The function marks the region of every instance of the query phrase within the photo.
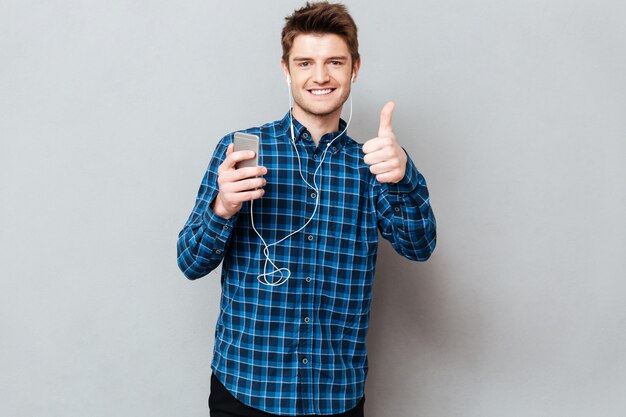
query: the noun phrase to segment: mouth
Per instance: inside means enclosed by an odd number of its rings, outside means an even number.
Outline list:
[[[327,96],[331,94],[335,91],[335,88],[327,88],[323,89],[318,88],[314,89],[308,89],[307,91],[314,96],[318,97],[322,97]]]

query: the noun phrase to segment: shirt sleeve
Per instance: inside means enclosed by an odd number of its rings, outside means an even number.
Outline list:
[[[229,219],[222,218],[214,213],[210,206],[218,193],[217,176],[218,168],[225,158],[227,147],[232,140],[230,135],[221,139],[216,148],[200,186],[194,207],[187,221],[178,236],[177,247],[177,260],[179,268],[188,279],[195,279],[205,276],[217,267],[222,260],[236,221],[237,214]]]
[[[373,176],[378,228],[383,237],[388,240],[399,254],[411,260],[420,261],[426,261],[435,249],[436,243],[436,220],[430,202],[426,181],[416,168],[408,153],[407,156],[407,165],[405,177],[399,182],[394,184],[377,182]]]

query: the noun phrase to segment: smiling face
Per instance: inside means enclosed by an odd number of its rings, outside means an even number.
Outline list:
[[[288,57],[289,65],[282,61],[282,66],[286,77],[291,76],[291,88],[294,100],[293,111],[294,117],[302,122],[315,118],[339,118],[343,104],[347,99],[350,93],[352,75],[356,78],[360,64],[359,60],[352,67],[352,60],[347,44],[340,36],[333,34],[300,34],[295,37]]]

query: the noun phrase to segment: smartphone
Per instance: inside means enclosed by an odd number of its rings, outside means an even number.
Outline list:
[[[255,157],[248,160],[243,161],[239,162],[236,166],[237,169],[247,167],[253,167],[258,166],[259,160],[259,137],[256,135],[239,132],[234,133],[234,151],[240,151],[249,150],[255,152]]]

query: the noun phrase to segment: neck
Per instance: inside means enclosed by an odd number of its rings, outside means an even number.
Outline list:
[[[339,128],[339,123],[341,112],[341,108],[330,114],[326,115],[316,115],[303,111],[299,106],[294,105],[292,112],[294,117],[309,131],[316,146],[318,145],[320,139],[323,135],[337,131]]]

